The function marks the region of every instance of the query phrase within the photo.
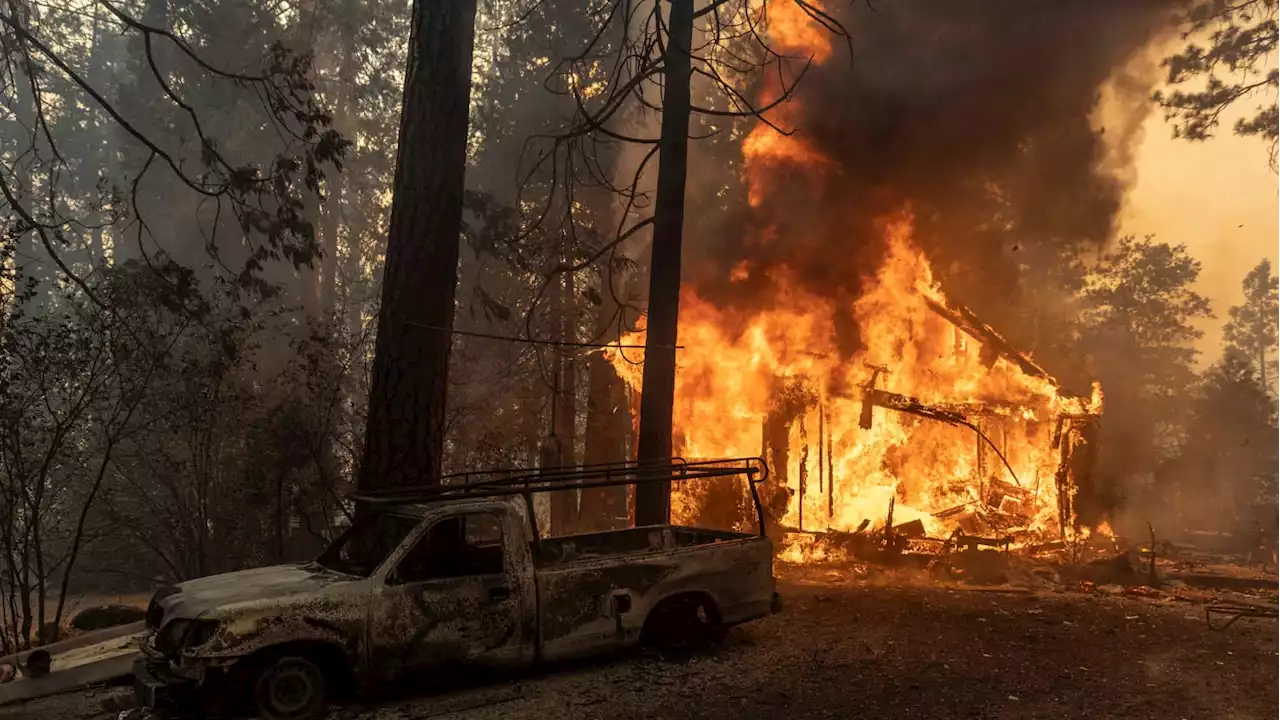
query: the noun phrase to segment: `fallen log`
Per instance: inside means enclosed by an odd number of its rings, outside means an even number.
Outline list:
[[[0,705],[47,696],[122,679],[131,675],[133,663],[139,653],[138,641],[145,630],[143,622],[132,624],[89,633],[45,646],[0,658],[0,666],[26,667],[31,656],[46,653],[49,659],[48,672],[40,677],[20,676],[0,685]]]

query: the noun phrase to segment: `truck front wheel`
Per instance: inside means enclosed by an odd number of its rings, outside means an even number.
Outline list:
[[[325,716],[329,709],[328,691],[325,675],[320,667],[312,661],[298,655],[282,655],[266,660],[260,667],[254,680],[252,697],[254,709],[262,720],[316,720]]]

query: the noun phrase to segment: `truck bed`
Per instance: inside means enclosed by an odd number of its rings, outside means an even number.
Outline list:
[[[770,614],[773,600],[772,543],[760,535],[664,525],[570,536],[542,540],[534,563],[538,592],[540,649],[543,659],[554,660],[575,657],[637,641],[651,610],[669,597],[693,593],[711,600],[723,625],[732,625]]]

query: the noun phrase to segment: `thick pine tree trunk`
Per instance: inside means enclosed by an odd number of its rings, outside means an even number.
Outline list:
[[[453,321],[463,197],[476,0],[415,0],[404,94],[386,261],[384,271],[364,452],[358,486],[364,490],[414,483],[437,482],[441,473],[447,378]]]
[[[552,433],[557,439],[555,464],[560,467],[577,466],[576,445],[577,381],[575,358],[563,348],[556,351],[553,369],[556,378],[554,410],[552,418]],[[577,339],[577,317],[574,299],[574,275],[566,272],[556,293],[553,323],[560,341],[574,343]],[[578,517],[578,491],[561,491],[550,494],[552,531],[559,535],[571,534],[577,531]],[[570,249],[567,235],[562,235],[560,262],[570,259]]]
[[[664,75],[663,118],[659,145],[660,163],[657,185],[650,276],[646,346],[638,439],[638,459],[643,462],[661,461],[671,456],[677,329],[681,275],[681,263],[690,104],[691,50],[694,8],[693,0],[671,0]],[[668,521],[670,483],[643,483],[636,487],[636,525],[663,523]]]

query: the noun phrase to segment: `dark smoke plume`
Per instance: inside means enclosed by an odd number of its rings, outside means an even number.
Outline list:
[[[757,210],[737,214],[704,257],[692,258],[689,277],[705,299],[748,312],[773,294],[771,270],[785,266],[809,292],[851,303],[884,252],[880,220],[909,203],[915,214],[917,242],[929,256],[947,292],[974,307],[1008,334],[1018,337],[1019,267],[1030,257],[1059,257],[1058,252],[1104,244],[1113,234],[1126,187],[1121,168],[1106,164],[1109,143],[1089,122],[1103,86],[1117,71],[1144,57],[1153,39],[1174,28],[1176,0],[883,0],[870,9],[862,2],[825,3],[854,36],[852,59],[839,44],[826,64],[809,70],[786,122],[839,167],[817,188],[805,170],[779,183]],[[1151,109],[1148,87],[1130,82],[1117,85],[1137,121]],[[725,258],[747,257],[751,280],[731,284]],[[844,352],[856,350],[860,343],[849,319],[835,318]]]

